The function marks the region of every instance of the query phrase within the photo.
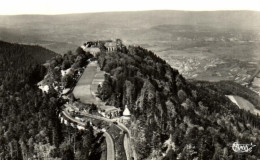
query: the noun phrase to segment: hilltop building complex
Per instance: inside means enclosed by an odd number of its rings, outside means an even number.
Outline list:
[[[121,51],[126,47],[123,44],[121,39],[117,39],[115,40],[111,40],[95,41],[89,41],[83,44],[81,47],[85,52],[89,52],[94,56],[96,56],[96,54],[102,51],[112,52]]]

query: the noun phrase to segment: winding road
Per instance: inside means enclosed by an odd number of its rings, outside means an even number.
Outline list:
[[[95,97],[94,93],[97,89],[98,84],[104,80],[104,76],[105,72],[101,71],[98,69],[98,65],[96,61],[89,63],[76,85],[73,91],[74,96],[80,100],[81,102],[86,104],[88,103],[92,104],[101,105],[104,103]],[[132,157],[132,154],[130,150],[130,131],[126,128],[124,124],[118,122],[117,127],[121,130],[126,132],[127,134],[124,138],[124,147],[126,155],[127,160],[130,160],[130,157]],[[103,133],[106,135],[107,149],[107,160],[114,160],[115,158],[115,149],[113,141],[110,134],[106,132]],[[114,121],[110,119],[81,112],[81,115],[83,115],[90,118],[93,118],[113,123]],[[62,112],[64,112],[68,117],[68,112],[65,112],[66,110]],[[77,124],[83,123],[82,122],[75,120],[73,121],[76,122],[80,122],[80,123]]]
[[[106,132],[103,132],[106,140],[107,148],[107,160],[115,160],[115,156],[114,145],[113,140],[111,136],[111,135]],[[63,115],[68,119],[69,119],[73,122],[77,123],[78,125],[83,126],[86,124],[82,122],[73,118],[74,117],[71,117],[66,108],[63,112],[62,110]],[[101,130],[95,130],[98,132]],[[93,118],[97,118],[95,117],[90,117]]]

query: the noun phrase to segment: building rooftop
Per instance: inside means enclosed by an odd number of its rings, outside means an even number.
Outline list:
[[[106,106],[101,105],[100,107],[99,105],[100,110],[104,110],[106,112],[116,111],[120,111],[120,109],[113,106],[104,105]]]
[[[117,46],[116,42],[106,42],[105,45],[105,47],[116,47]]]

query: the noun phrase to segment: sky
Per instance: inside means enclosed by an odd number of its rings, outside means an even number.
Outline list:
[[[0,4],[0,15],[6,15],[29,14],[61,14],[76,13],[99,12],[122,11],[132,11],[155,10],[190,10],[194,11],[209,10],[249,10],[260,11],[260,0],[3,0]]]

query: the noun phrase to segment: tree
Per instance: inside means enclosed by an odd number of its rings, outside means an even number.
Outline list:
[[[92,127],[88,125],[89,126],[86,126],[87,131],[85,133],[84,132],[82,136],[83,148],[84,152],[83,153],[83,158],[81,159],[89,159],[89,157],[93,148],[91,147],[93,147],[94,135]]]
[[[19,143],[21,147],[21,151],[22,155],[23,158],[21,159],[28,159],[28,149],[26,145],[23,140],[20,139]]]
[[[87,53],[80,47],[79,46],[76,50],[77,55],[81,55]]]
[[[74,81],[73,82],[73,77],[70,75],[65,75],[64,77],[63,75],[61,82],[63,87],[66,88],[71,87],[71,85],[72,85]]]
[[[71,67],[71,64],[69,60],[64,60],[61,66],[61,69],[65,70]]]
[[[186,91],[183,91],[182,89],[178,91],[178,97],[180,100],[180,102],[184,102],[186,100],[187,96],[188,95],[184,92]]]
[[[75,156],[74,158],[74,153],[71,148],[68,147],[66,150],[65,149],[62,155],[62,160],[74,160]]]

